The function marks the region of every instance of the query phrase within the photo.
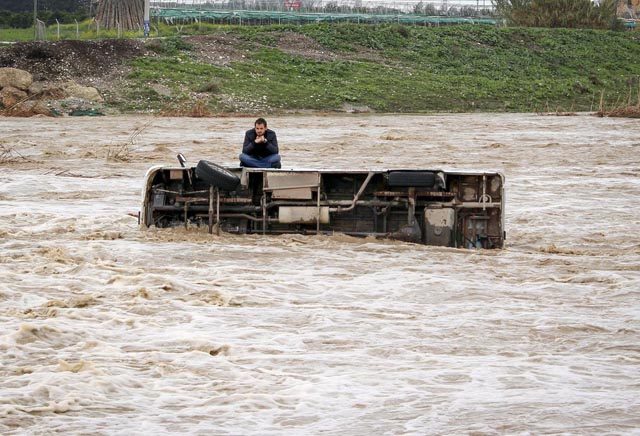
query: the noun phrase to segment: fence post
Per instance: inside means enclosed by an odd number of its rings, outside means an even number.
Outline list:
[[[59,19],[56,19],[57,27],[57,39],[60,40],[60,24],[58,20]]]
[[[38,19],[36,21],[36,40],[46,40],[46,24],[42,21]]]
[[[79,26],[78,21],[74,19],[76,26],[76,38],[79,39]]]
[[[34,39],[37,40],[38,38],[38,25],[37,20],[38,22],[37,15],[37,0],[34,0],[34,9],[33,13],[34,21],[33,19],[34,27]]]

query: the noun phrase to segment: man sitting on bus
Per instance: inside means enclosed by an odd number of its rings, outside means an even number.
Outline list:
[[[258,118],[254,124],[254,128],[246,131],[243,146],[242,152],[239,156],[241,166],[257,168],[281,168],[281,158],[279,152],[276,133],[272,130],[267,128],[267,121],[263,118]]]

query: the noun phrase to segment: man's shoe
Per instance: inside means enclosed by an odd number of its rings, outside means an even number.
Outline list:
[[[276,162],[271,164],[271,168],[280,169],[282,167],[280,162]]]

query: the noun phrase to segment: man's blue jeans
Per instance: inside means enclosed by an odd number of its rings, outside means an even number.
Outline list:
[[[247,167],[260,168],[272,168],[274,164],[278,164],[281,160],[280,154],[275,154],[267,156],[262,158],[258,158],[244,153],[239,154],[239,158],[242,164]]]

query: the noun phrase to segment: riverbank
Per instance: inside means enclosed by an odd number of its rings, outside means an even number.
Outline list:
[[[321,24],[299,26],[209,26],[207,35],[193,35],[156,39],[125,39],[20,43],[0,47],[0,66],[21,68],[31,72],[36,80],[48,81],[73,80],[86,86],[96,87],[105,99],[104,110],[108,113],[151,113],[169,115],[203,116],[234,113],[372,112],[560,112],[597,111],[601,103],[610,108],[637,97],[640,75],[640,33],[566,29],[499,28],[491,26],[471,25],[434,28],[394,25]]]

